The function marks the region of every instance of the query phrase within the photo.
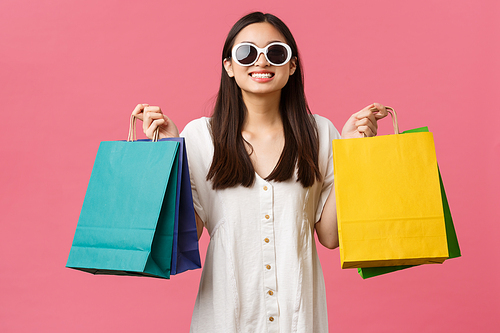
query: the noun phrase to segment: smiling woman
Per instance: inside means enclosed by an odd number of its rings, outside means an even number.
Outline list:
[[[248,150],[255,152],[255,144],[246,113],[250,107],[259,115],[273,116],[271,123],[276,124],[278,131],[269,130],[265,133],[281,132],[269,140],[272,142],[281,142],[283,146],[277,147],[275,152],[268,152],[261,162],[266,164],[265,169],[269,172],[260,173],[268,180],[276,180],[281,181],[289,179],[294,171],[295,164],[298,158],[308,161],[299,164],[299,178],[306,186],[312,184],[320,176],[317,167],[317,157],[313,154],[318,150],[315,129],[305,99],[303,87],[303,79],[298,61],[298,51],[294,38],[282,21],[271,15],[263,16],[249,15],[237,23],[229,33],[224,46],[222,55],[224,67],[221,80],[221,87],[211,122],[214,141],[214,158],[208,177],[213,180],[214,189],[233,186],[238,183],[247,186],[253,184],[254,174],[237,170],[235,174],[230,168],[224,168],[223,162],[234,160],[233,164],[245,163],[248,169],[255,167],[256,153],[248,155]],[[276,43],[286,44],[285,52],[290,52],[279,66],[273,66],[268,60],[267,54],[261,52]],[[255,49],[255,58],[249,60],[249,65],[241,66],[235,56],[240,43],[250,45],[248,49]],[[229,133],[236,141],[233,145],[225,141],[224,133]],[[305,154],[297,157],[298,145],[302,145]],[[271,147],[277,145],[263,142],[262,147]],[[317,168],[301,168],[300,165],[311,165]],[[230,123],[225,122],[226,116],[230,118]],[[237,147],[236,151],[231,151],[231,147]],[[277,112],[266,112],[271,109]]]
[[[236,44],[231,51],[231,56],[224,60],[224,66],[229,76],[235,78],[237,84],[242,90],[244,100],[255,98],[251,93],[264,94],[280,94],[281,90],[287,83],[290,75],[294,74],[296,67],[296,56],[292,57],[292,48],[285,43],[288,41],[284,35],[270,23],[266,22],[261,22],[250,25],[241,30],[233,41],[233,45]],[[256,98],[262,98],[262,95]]]
[[[274,15],[257,12],[241,18],[230,31],[223,46],[221,81],[218,96],[211,118],[202,118],[190,122],[181,133],[186,142],[199,236],[205,227],[211,236],[191,325],[191,332],[328,332],[328,321],[324,280],[315,245],[314,230],[322,244],[329,248],[337,248],[338,241],[333,180],[332,140],[341,137],[329,119],[312,115],[306,102],[299,54],[294,38],[284,23]],[[377,130],[377,120],[388,114],[381,104],[373,104],[353,115],[344,126],[342,137],[374,136]],[[139,104],[134,111],[134,115],[144,119],[144,131],[150,138],[157,127],[161,137],[175,136],[178,132],[176,126],[161,111],[159,107]],[[375,106],[377,113],[370,111]]]

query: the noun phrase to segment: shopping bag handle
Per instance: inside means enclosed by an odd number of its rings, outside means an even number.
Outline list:
[[[387,106],[385,107],[387,111],[390,115],[391,115],[393,123],[394,130],[395,134],[399,134],[399,128],[398,124],[397,115],[395,111],[392,107]],[[373,112],[378,112],[379,110],[375,107],[374,107],[369,110]],[[363,135],[366,136],[366,134]]]
[[[136,135],[136,120],[137,118],[133,113],[130,118],[130,124],[127,142],[132,142],[137,140]],[[395,134],[399,134],[399,128],[398,124],[397,115],[395,111],[392,107],[387,106],[385,107],[387,111],[391,116],[393,123],[394,130]],[[153,135],[152,142],[157,142],[159,138],[159,128],[157,127],[154,132]],[[373,112],[378,112],[379,110],[375,107],[374,107],[369,110]],[[364,134],[363,132],[364,136],[366,136],[365,132]]]
[[[133,114],[132,113],[130,120],[129,132],[128,135],[127,142],[132,142],[137,140],[136,135],[136,121],[137,117]],[[157,142],[159,138],[159,128],[157,127],[154,132],[153,135],[152,142]]]

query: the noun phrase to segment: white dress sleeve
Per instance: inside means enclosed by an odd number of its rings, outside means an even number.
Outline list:
[[[209,202],[210,198],[211,184],[206,178],[212,160],[213,152],[213,147],[212,140],[208,126],[208,118],[203,117],[192,121],[186,125],[184,129],[180,134],[185,140],[190,176],[194,208],[205,225],[208,221],[209,212],[207,210],[210,206]]]

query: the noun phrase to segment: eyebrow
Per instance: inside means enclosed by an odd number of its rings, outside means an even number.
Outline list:
[[[265,45],[268,45],[275,42],[278,42],[285,43],[280,40],[273,40],[266,43],[268,44]],[[250,41],[243,41],[239,43],[250,43],[256,45],[254,42]]]

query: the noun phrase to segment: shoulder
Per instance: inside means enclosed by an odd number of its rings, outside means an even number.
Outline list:
[[[180,135],[185,141],[189,164],[196,165],[196,163],[201,163],[206,164],[210,162],[213,154],[213,147],[211,135],[209,128],[210,128],[210,118],[203,117],[198,119],[193,120],[186,125]]]
[[[183,130],[180,134],[180,136],[185,138],[196,137],[202,137],[208,135],[206,134],[210,135],[209,126],[209,119],[211,119],[206,117],[203,117],[193,120],[186,125]]]
[[[340,139],[340,134],[333,124],[329,119],[319,115],[315,114],[314,113],[313,117],[316,123],[318,131],[318,136],[320,139],[325,138],[329,140],[338,139]]]

